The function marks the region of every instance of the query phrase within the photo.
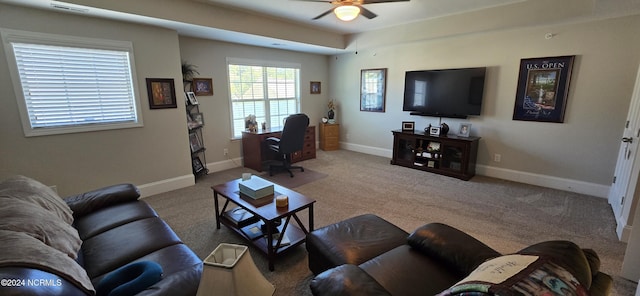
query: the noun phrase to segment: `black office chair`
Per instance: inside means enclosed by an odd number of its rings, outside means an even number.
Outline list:
[[[282,160],[282,165],[269,165],[269,172],[270,176],[273,176],[274,170],[277,169],[289,172],[291,178],[294,176],[291,169],[299,169],[304,173],[304,168],[300,166],[291,166],[291,153],[302,150],[303,147],[306,130],[309,125],[309,117],[305,114],[294,114],[287,117],[287,118],[280,138],[270,137],[265,140],[269,148],[277,153]]]

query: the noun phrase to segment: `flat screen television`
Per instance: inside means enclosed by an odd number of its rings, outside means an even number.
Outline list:
[[[457,118],[465,118],[471,115],[480,115],[483,98],[486,67],[480,67],[476,68],[449,69],[433,70],[407,71],[405,75],[405,85],[404,94],[403,111],[411,111],[411,115]]]

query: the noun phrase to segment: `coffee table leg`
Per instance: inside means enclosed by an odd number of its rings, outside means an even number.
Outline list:
[[[275,267],[274,266],[275,255],[275,250],[273,246],[273,237],[274,229],[275,225],[274,225],[273,221],[265,221],[265,222],[267,226],[267,256],[269,268],[270,271],[274,271]]]
[[[314,207],[313,202],[309,207],[309,232],[313,231],[314,229]]]
[[[214,195],[215,213],[216,225],[217,229],[219,229],[221,228],[220,219],[219,206],[218,195],[218,191],[217,193],[214,189]]]

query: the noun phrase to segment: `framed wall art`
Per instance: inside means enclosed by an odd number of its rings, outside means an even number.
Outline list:
[[[521,59],[516,97],[513,116],[513,120],[518,120],[561,123],[564,122],[564,115],[567,103],[568,94],[573,64],[575,56],[560,56],[554,57]]]
[[[317,81],[311,81],[310,84],[310,94],[321,94],[321,82]]]
[[[193,90],[195,94],[195,95],[202,96],[209,96],[213,95],[213,85],[212,78],[193,78]]]
[[[147,89],[150,109],[177,108],[175,88],[173,79],[155,78],[146,78]]]
[[[382,68],[380,69],[367,69],[361,70],[361,80],[360,103],[360,111],[379,112],[385,112],[386,88],[386,80],[387,68]]]

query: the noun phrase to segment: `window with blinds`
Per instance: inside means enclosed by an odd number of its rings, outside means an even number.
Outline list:
[[[50,36],[34,36],[30,34],[12,33],[2,35],[8,54],[12,54],[15,65],[13,76],[21,110],[21,115],[26,136],[32,136],[142,126],[132,68],[132,47],[130,43],[119,48],[110,41],[102,43],[93,39],[86,41],[71,37],[63,47],[59,35],[54,42]]]
[[[231,106],[233,137],[240,138],[245,128],[246,118],[250,115],[254,115],[259,126],[264,122],[268,127],[281,127],[285,118],[292,114],[299,113],[300,107],[299,74],[300,70],[298,65],[262,65],[258,62],[252,61],[230,61],[228,66],[229,83]]]

